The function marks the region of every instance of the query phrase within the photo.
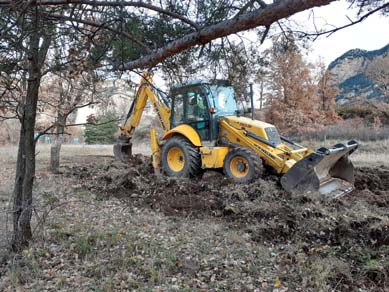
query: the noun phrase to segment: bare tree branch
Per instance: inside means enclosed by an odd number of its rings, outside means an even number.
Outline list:
[[[81,0],[39,0],[31,5],[42,6],[58,6],[71,4],[75,4],[79,5],[80,4],[92,6],[99,6],[122,7],[132,7],[145,8],[163,14],[167,15],[173,18],[178,19],[185,23],[186,23],[193,27],[197,30],[199,30],[199,26],[194,22],[180,14],[164,9],[160,7],[156,6],[140,1],[132,1],[128,2],[124,1],[113,1]],[[0,1],[0,6],[5,6],[14,5],[15,1]]]
[[[259,5],[263,8],[264,8],[268,5],[262,1],[252,0],[249,1],[240,9],[239,10],[237,13],[234,17],[236,17],[247,11],[247,9],[253,6],[255,2],[257,2],[261,4]]]
[[[203,28],[197,32],[191,33],[170,43],[165,46],[160,48],[148,55],[122,65],[116,67],[120,70],[131,70],[137,68],[143,68],[155,66],[166,59],[187,49],[196,45],[202,45],[218,38],[224,37],[228,35],[260,26],[269,26],[273,23],[279,20],[290,16],[298,12],[311,8],[326,5],[336,0],[319,0],[313,1],[291,0],[278,1],[264,8],[260,8],[253,11],[241,14],[234,18],[223,21]]]
[[[328,30],[322,31],[317,31],[310,33],[299,31],[297,32],[299,33],[303,36],[315,36],[316,38],[322,35],[327,35],[329,36],[338,31],[354,25],[360,23],[373,14],[384,9],[389,8],[389,3],[387,3],[383,5],[374,9],[363,15],[356,20],[355,21],[351,20],[348,16],[346,16],[350,22],[348,24]]]
[[[124,31],[120,31],[113,28],[105,23],[99,23],[94,21],[71,17],[63,15],[53,14],[45,14],[45,17],[51,19],[60,19],[84,24],[99,28],[102,28],[107,30],[124,36],[136,44],[143,49],[148,53],[150,53],[151,52],[149,48],[143,43],[134,37],[129,33]]]
[[[80,123],[66,124],[65,127],[72,127],[79,126],[92,125],[99,126],[107,124],[114,122],[118,122],[124,120],[124,118],[120,118],[118,119],[113,119],[105,122],[99,123],[90,122]],[[47,132],[57,126],[58,123],[53,123],[48,127],[38,133],[35,138],[35,142],[37,142],[41,136],[45,135],[56,135]]]
[[[261,44],[263,44],[268,34],[270,29],[270,25],[268,26],[266,26],[265,31],[264,31],[260,41]]]

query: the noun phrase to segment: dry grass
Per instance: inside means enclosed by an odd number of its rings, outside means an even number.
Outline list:
[[[372,242],[368,249],[363,242],[359,243],[358,231],[353,229],[354,224],[367,234],[385,232],[382,228],[387,217],[384,213],[385,209],[359,202],[355,204],[327,202],[307,197],[290,198],[282,192],[275,194],[263,184],[257,184],[256,197],[247,195],[248,191],[232,185],[221,185],[232,192],[223,197],[227,205],[238,212],[226,216],[206,214],[199,216],[169,216],[163,213],[155,202],[151,208],[133,204],[137,197],[142,195],[142,188],[125,186],[129,201],[99,196],[91,186],[104,184],[102,177],[111,178],[114,183],[121,177],[108,173],[107,163],[111,162],[112,146],[85,146],[63,145],[62,162],[69,169],[62,175],[51,175],[47,170],[50,151],[49,145],[38,145],[37,176],[34,193],[34,203],[38,208],[40,219],[48,211],[44,224],[38,226],[35,218],[34,227],[39,226],[29,249],[9,260],[9,266],[2,269],[0,263],[0,291],[242,291],[350,291],[362,287],[359,291],[384,291],[387,267],[385,246],[374,247]],[[364,143],[352,157],[357,165],[387,163],[388,141],[377,143]],[[16,147],[1,147],[0,152],[0,196],[5,198],[13,179]],[[373,279],[377,273],[377,289],[364,289],[363,273],[371,273],[365,279]],[[87,169],[83,178],[90,181],[91,185],[82,185],[82,171],[87,165],[105,173],[99,176]],[[134,146],[134,153],[149,154],[149,145],[143,144]],[[340,243],[328,244],[329,238],[339,233]],[[136,176],[130,179],[149,185],[149,180]],[[356,275],[351,274],[351,268],[360,272]],[[151,186],[154,193],[162,189]],[[78,169],[80,176],[71,174]],[[185,195],[181,189],[176,195]],[[167,188],[173,186],[162,184]]]
[[[0,146],[0,249],[7,244],[7,237],[9,226],[6,226],[7,224],[8,202],[13,189],[13,183],[15,175],[15,169],[18,149],[16,145],[8,145],[6,146]],[[79,158],[91,156],[113,156],[113,145],[63,145],[61,151],[61,165],[71,165],[75,160],[75,155]],[[36,170],[38,177],[46,172],[47,172],[50,158],[50,144],[38,144],[36,150],[37,155],[36,157],[37,161]],[[146,155],[150,155],[151,151],[149,145],[136,144],[133,148],[133,153],[140,153]]]
[[[74,157],[74,155],[81,156],[87,156],[91,155],[98,156],[113,156],[113,145],[63,145],[61,149],[61,158],[64,159]],[[0,146],[0,165],[4,165],[6,163],[11,163],[16,161],[17,153],[17,146],[13,145],[6,146]],[[49,161],[50,155],[50,144],[38,144],[36,150],[37,155],[36,157],[38,162]],[[133,153],[140,153],[146,155],[150,155],[151,153],[150,146],[147,144],[135,144],[133,147]]]
[[[351,159],[355,165],[361,167],[365,166],[374,167],[383,165],[388,166],[389,164],[389,140],[362,142],[356,152],[351,155]],[[75,156],[87,156],[91,155],[96,156],[112,156],[113,154],[112,149],[113,145],[62,145],[61,158],[65,162]],[[17,146],[2,146],[0,149],[0,170],[4,173],[3,165],[15,163],[17,154]],[[45,164],[49,161],[50,155],[50,145],[41,144],[37,146],[37,158],[38,164]],[[338,143],[340,141],[328,140],[326,141],[304,141],[301,144],[314,149],[324,146],[325,147],[329,147]],[[133,145],[133,153],[139,153],[147,156],[151,155],[150,145],[146,142],[141,142]],[[7,167],[7,171],[9,171],[9,167]]]
[[[378,153],[366,152],[357,152],[351,156],[351,159],[356,166],[363,167],[378,167],[383,165],[388,167],[389,163],[389,153],[387,152],[383,153],[377,152]]]
[[[380,140],[382,141],[377,141],[361,142],[359,147],[350,157],[355,166],[360,167],[369,166],[367,167],[388,166],[389,164],[389,140]],[[325,141],[305,141],[300,144],[315,149],[322,147],[330,147],[340,142],[339,141],[331,140]]]
[[[63,145],[61,150],[61,154],[62,158],[66,158],[74,156],[75,154],[79,156],[90,155],[112,155],[112,145]],[[0,161],[9,162],[16,161],[17,153],[17,146],[4,146],[0,148]],[[39,161],[49,160],[50,156],[50,145],[46,144],[39,144],[36,149],[36,159]]]

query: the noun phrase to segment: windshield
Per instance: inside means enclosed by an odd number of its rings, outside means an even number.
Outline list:
[[[233,87],[230,86],[228,87],[213,85],[211,85],[210,88],[212,98],[211,99],[211,104],[213,101],[213,105],[216,110],[215,116],[225,116],[236,115],[237,107]]]

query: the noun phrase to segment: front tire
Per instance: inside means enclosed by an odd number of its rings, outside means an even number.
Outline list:
[[[260,157],[256,154],[248,149],[242,147],[238,147],[231,150],[226,156],[224,160],[223,169],[225,175],[229,178],[235,182],[240,183],[248,183],[259,177],[263,170],[262,161]]]
[[[163,145],[162,152],[162,170],[165,175],[172,177],[199,177],[202,173],[201,162],[201,158],[198,149],[185,138],[181,136],[173,136]]]

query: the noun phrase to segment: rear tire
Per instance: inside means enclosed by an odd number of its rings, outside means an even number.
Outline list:
[[[162,170],[165,175],[172,177],[199,177],[202,175],[203,171],[201,167],[201,157],[199,152],[197,148],[189,141],[185,138],[181,136],[173,136],[163,145],[162,150],[161,158],[162,164]]]
[[[228,152],[224,160],[223,169],[225,175],[229,178],[235,182],[240,183],[247,183],[251,182],[262,174],[263,170],[262,160],[258,155],[246,148],[241,147],[237,147]]]

